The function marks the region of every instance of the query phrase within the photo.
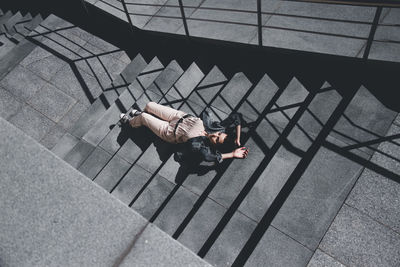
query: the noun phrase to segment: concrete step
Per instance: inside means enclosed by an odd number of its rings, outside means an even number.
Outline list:
[[[31,31],[37,27],[43,20],[42,16],[39,14],[30,20],[26,21],[27,22],[17,24],[14,29],[15,29],[15,33],[11,36],[11,40],[18,43],[24,39],[25,37],[29,35]]]
[[[149,139],[138,133],[129,134],[129,138],[123,143],[118,145],[115,140],[117,140],[120,135],[124,135],[124,129],[114,128],[107,136],[100,145],[104,149],[112,155],[115,155],[109,163],[99,174],[94,180],[107,189],[111,191],[117,186],[119,180],[122,180],[124,172],[122,172],[120,177],[113,175],[111,171],[113,164],[121,165],[125,165],[125,171],[129,168],[129,164],[138,159],[142,155],[138,162],[135,164],[136,168],[146,167],[147,171],[154,167],[156,168],[163,160],[159,161],[157,153],[163,154],[162,158],[168,159],[169,155],[171,154],[169,145],[161,143],[156,147],[148,142]],[[177,81],[171,89],[182,88],[193,90],[196,85],[201,80],[203,75],[196,65],[192,65]],[[154,92],[155,87],[149,88],[142,96],[145,97],[153,96],[153,94],[149,94],[148,91]],[[131,139],[134,135],[141,139],[140,136],[147,140],[138,141],[138,143]],[[157,83],[159,88],[163,88],[162,83]],[[105,145],[111,143],[112,141],[116,145]],[[137,131],[142,131],[146,129],[141,128]],[[167,95],[169,90],[165,91]],[[150,99],[155,101],[158,99]]]
[[[153,159],[149,160],[153,155],[155,146],[150,143],[153,141],[149,132],[142,128],[132,130],[128,128],[122,131],[114,129],[112,130],[120,133],[119,139],[121,140],[122,145],[115,141],[117,136],[115,133],[110,133],[109,136],[114,136],[114,141],[108,137],[99,145],[108,151],[110,155],[115,154],[119,157],[132,164],[139,160],[151,145],[153,147],[147,153],[145,157],[150,161],[154,161],[154,167],[161,161],[155,159],[159,158],[156,154]],[[127,174],[125,178],[121,177],[119,178],[123,178],[121,184],[117,185],[113,193],[120,195],[125,200],[129,203],[134,197],[145,182],[144,180],[140,180],[134,179],[140,184],[136,185],[131,179],[126,177],[132,177],[136,170],[146,170],[142,167],[137,166],[135,164],[129,174]],[[202,90],[206,90],[205,88],[217,91],[218,87],[221,87],[226,80],[225,76],[220,71],[216,66],[209,73],[201,82],[197,87]],[[135,186],[136,190],[130,191],[125,189],[125,184]],[[131,138],[134,136],[141,136],[144,138]],[[194,94],[193,93],[189,96],[189,100]],[[184,108],[185,104],[184,104],[179,108]],[[146,160],[142,160],[141,162],[146,162]],[[150,168],[149,164],[146,168]],[[155,144],[159,147],[161,145]],[[144,172],[148,174],[148,171]]]
[[[107,88],[99,98],[95,100],[89,108],[79,119],[76,123],[71,131],[71,133],[77,137],[83,137],[90,129],[93,125],[102,115],[107,109],[107,108],[113,104],[120,94],[124,92],[132,81],[136,78],[147,68],[146,63],[140,54],[131,61],[131,62],[109,87]]]
[[[88,156],[95,152],[95,148],[100,142],[105,137],[106,137],[112,128],[110,130],[110,124],[112,126],[116,125],[119,121],[119,115],[122,111],[114,111],[118,108],[114,103],[111,108],[105,111],[105,112],[83,137],[83,138],[76,143],[73,147],[68,148],[70,151],[66,153],[65,160],[70,163],[77,168],[85,161]],[[154,73],[151,69],[149,75],[150,74],[154,77],[156,73],[158,73],[160,69],[159,66],[158,59],[153,61],[152,65],[156,67],[156,71]],[[165,68],[163,72],[167,69],[167,73],[174,73],[170,71],[177,67],[177,64],[171,64]],[[150,79],[144,76],[137,80],[139,82],[141,78],[145,83],[149,83]],[[156,80],[159,79],[160,84],[163,84],[162,79],[164,79],[165,74],[159,78],[161,74],[158,75]],[[116,129],[119,127],[113,127]],[[112,140],[115,142],[118,140]],[[151,67],[149,65],[149,70]]]
[[[16,45],[15,43],[9,40],[9,38],[7,38],[5,34],[1,35],[0,36],[0,44],[1,42],[0,51],[0,59],[9,53]]]
[[[119,114],[130,109],[146,88],[148,88],[162,72],[163,72],[164,68],[157,58],[154,58],[149,66],[138,79],[134,81],[124,93],[119,97],[110,111],[112,115],[104,113],[105,117],[109,117],[111,121],[110,123],[115,123],[119,118]],[[120,127],[114,127],[105,137],[98,146],[100,147],[109,153],[114,154],[121,146],[123,142],[118,137],[121,131]]]
[[[118,135],[121,131],[118,127],[114,127],[104,140],[111,139],[114,145],[108,146],[106,145],[107,143],[102,142],[96,151],[95,151],[89,156],[87,160],[90,164],[83,164],[86,170],[91,169],[90,165],[94,162],[91,158],[108,158],[104,165],[99,169],[99,173],[94,175],[93,179],[107,190],[111,191],[117,181],[116,180],[123,176],[126,171],[130,168],[131,164],[123,158],[117,155],[117,153],[112,154],[108,150],[105,154],[104,148],[109,150],[112,149],[118,150],[122,144],[118,145]],[[179,78],[183,71],[175,61],[172,61],[149,87],[156,85],[160,88],[170,88],[172,83]],[[120,112],[115,104],[115,108],[111,107],[106,113],[103,120],[108,120],[115,122],[119,120],[118,116]],[[140,90],[145,90],[145,88],[141,88]]]
[[[93,147],[76,137],[68,133],[54,146],[55,147],[51,150],[76,168],[81,164],[92,151]],[[90,128],[93,123],[106,109],[103,100],[112,101],[112,98],[116,91],[123,87],[116,89],[114,88],[114,94],[108,94],[98,99],[82,114],[73,127],[74,130],[79,129],[81,130],[85,127]],[[120,80],[129,81],[138,75],[143,69],[146,64],[140,53],[127,67],[115,81],[116,85],[122,82]],[[105,92],[111,92],[112,88],[111,89]],[[78,153],[81,157],[77,156]],[[70,139],[73,142],[69,142]]]
[[[100,70],[90,74],[78,66],[75,62],[94,60],[101,61],[106,68],[110,70],[110,76],[115,82],[119,74],[131,62],[125,52],[74,26],[54,16],[49,16],[9,53],[1,59],[0,74],[2,88],[9,92],[20,106],[13,116],[8,116],[10,121],[39,141],[50,149],[54,147],[60,139],[66,132],[70,132],[75,123],[90,105],[105,90],[111,95],[112,90],[118,91],[122,89],[122,77],[120,83],[113,87],[109,83],[107,87],[103,87],[96,78],[105,74]],[[67,52],[80,57],[78,59],[67,58]],[[126,72],[127,78],[133,73],[132,73]],[[61,43],[63,47],[57,45]]]
[[[110,266],[118,262],[125,266],[175,266],[178,260],[182,266],[209,266],[208,264],[133,211],[102,189],[92,183],[84,176],[11,124],[0,118],[0,168],[2,175],[2,185],[0,195],[2,214],[0,218],[2,241],[0,245],[0,257],[4,266],[42,266],[46,265],[57,266]],[[126,250],[134,244],[135,248]],[[31,262],[34,256],[35,262]]]
[[[19,12],[17,12],[4,23],[0,26],[0,33],[11,33],[12,35],[13,29],[14,25],[21,21],[24,20],[24,16]],[[31,17],[29,13],[25,16],[28,18]]]
[[[17,32],[16,29],[22,25],[26,23],[28,23],[33,19],[30,13],[27,13],[27,14],[17,21],[14,21],[12,26],[11,24],[10,26],[9,22],[2,26],[5,28],[6,28],[6,35],[10,37],[16,33]]]
[[[0,29],[3,29],[3,24],[7,22],[13,15],[14,14],[10,11],[7,11],[7,12],[3,14],[0,18]]]
[[[96,146],[104,139],[110,130],[110,125],[114,125],[118,123],[119,119],[119,114],[126,110],[116,104],[105,113],[103,117],[98,120],[91,129],[90,131],[83,136],[83,139],[93,145]],[[182,69],[176,61],[172,61],[154,81],[148,88],[146,92],[153,90],[156,88],[164,91],[168,91],[178,78],[182,75],[183,71]],[[140,97],[138,101],[144,97]],[[144,108],[144,104],[143,106],[140,108]]]

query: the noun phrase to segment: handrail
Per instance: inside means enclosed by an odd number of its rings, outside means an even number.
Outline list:
[[[122,9],[110,3],[106,0],[99,0],[99,1],[117,9],[125,14],[130,25],[133,29],[134,25],[132,22],[131,16],[138,16],[156,18],[162,18],[182,20],[182,23],[187,37],[190,37],[190,29],[188,25],[188,20],[230,24],[257,27],[258,46],[263,46],[263,29],[268,29],[283,30],[306,33],[347,38],[362,40],[368,40],[368,37],[344,34],[342,33],[333,33],[302,29],[291,28],[271,25],[262,25],[262,18],[264,15],[271,16],[276,16],[296,18],[310,20],[317,20],[344,23],[348,23],[366,25],[372,25],[372,22],[356,20],[335,18],[325,18],[302,15],[285,14],[277,12],[267,12],[262,10],[262,5],[261,0],[254,0],[256,3],[256,10],[241,10],[232,8],[210,7],[205,6],[185,5],[183,4],[183,0],[178,0],[178,5],[168,4],[126,3],[125,0],[115,0],[122,4]],[[207,10],[227,12],[236,12],[256,15],[256,23],[236,21],[229,21],[221,19],[212,19],[197,17],[186,17],[185,8],[191,8],[197,10]],[[293,2],[304,2],[354,5],[365,5],[379,7],[387,5],[395,5],[400,7],[400,3],[396,4],[394,0],[385,0],[377,2],[374,0],[353,0],[349,1],[343,0],[287,0]],[[128,9],[128,6],[144,6],[164,8],[180,8],[180,15],[162,15],[157,12],[154,14],[146,14],[133,12]],[[400,26],[390,24],[378,23],[377,26]],[[390,40],[391,43],[400,43],[400,41]]]

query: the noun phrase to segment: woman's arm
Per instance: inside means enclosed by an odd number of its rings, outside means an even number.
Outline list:
[[[240,147],[242,148],[238,148],[233,151],[229,153],[226,153],[222,154],[222,161],[223,159],[236,158],[246,158],[248,154],[248,149],[244,148],[246,147]]]
[[[240,147],[241,145],[240,141],[241,133],[241,126],[240,124],[236,126],[236,135],[235,144]]]

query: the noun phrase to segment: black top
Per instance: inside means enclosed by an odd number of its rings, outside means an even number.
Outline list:
[[[181,162],[199,163],[203,161],[213,162],[218,163],[222,163],[222,156],[220,152],[211,144],[209,138],[205,136],[199,136],[190,139],[186,142],[178,145],[178,149],[174,157],[176,161]],[[214,121],[209,110],[203,112],[201,117],[206,131],[209,133],[218,132],[227,132],[233,130],[233,128],[241,124],[241,114],[237,113],[234,113],[230,115],[224,120],[220,122]]]

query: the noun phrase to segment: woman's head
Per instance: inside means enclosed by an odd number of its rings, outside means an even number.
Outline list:
[[[225,142],[228,138],[228,135],[226,133],[220,132],[216,132],[214,133],[208,134],[208,137],[210,141],[210,143],[217,146],[217,145],[221,145],[225,143]]]

